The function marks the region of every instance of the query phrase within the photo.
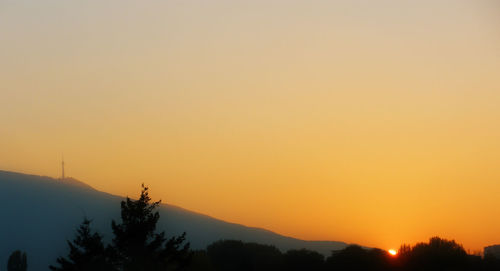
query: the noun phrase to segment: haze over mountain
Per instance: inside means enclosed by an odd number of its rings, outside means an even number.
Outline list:
[[[99,191],[84,183],[72,178],[61,180],[43,176],[29,175],[5,171],[0,171],[0,215],[2,219],[0,225],[0,266],[4,266],[10,253],[17,249],[25,250],[28,255],[29,270],[47,270],[49,264],[54,264],[57,257],[67,254],[68,250],[66,240],[72,240],[75,234],[76,227],[80,224],[85,216],[91,219],[93,227],[103,234],[108,242],[111,235],[111,219],[119,220],[120,202],[124,198]],[[280,235],[264,229],[248,227],[241,225],[227,222],[167,204],[161,204],[159,211],[161,215],[157,230],[165,230],[168,235],[179,234],[185,231],[193,249],[202,249],[212,242],[222,239],[233,239],[274,245],[282,250],[305,248],[317,251],[326,255],[332,250],[343,249],[347,244],[342,242],[324,241],[305,241]]]

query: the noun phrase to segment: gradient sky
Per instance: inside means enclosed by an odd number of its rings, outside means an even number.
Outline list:
[[[47,0],[0,0],[0,169],[59,177],[61,153],[65,155],[67,174],[84,181],[102,191],[123,195],[137,195],[142,181],[151,187],[153,198],[229,221],[268,229],[302,239],[338,240],[385,248],[426,240],[433,235],[455,239],[473,251],[500,241],[500,4],[494,0],[378,0],[302,1],[286,0],[218,1],[186,0],[164,1],[101,0],[83,1]]]

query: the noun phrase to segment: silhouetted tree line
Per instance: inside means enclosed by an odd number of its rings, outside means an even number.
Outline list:
[[[325,257],[317,252],[304,249],[298,250],[290,250],[283,254],[273,246],[229,240],[216,242],[208,246],[206,250],[193,252],[192,262],[187,269],[191,271],[206,270],[218,270],[222,271],[235,270],[249,271],[254,270],[313,271],[317,270],[348,271],[450,271],[487,271],[500,270],[500,260],[490,255],[484,257],[467,254],[463,247],[455,242],[435,237],[430,239],[428,243],[419,243],[414,246],[402,245],[397,256],[392,256],[386,251],[379,249],[367,249],[356,245],[352,245],[338,251],[332,251],[331,256]]]
[[[121,221],[117,222],[113,220],[111,224],[113,235],[110,245],[104,244],[102,235],[92,230],[90,221],[86,218],[77,230],[75,240],[68,241],[69,255],[56,259],[56,265],[49,268],[53,271],[157,271],[163,270],[212,271],[265,271],[269,270],[290,271],[412,271],[500,271],[500,260],[491,255],[480,256],[468,254],[461,245],[456,242],[435,237],[431,238],[428,243],[419,243],[413,246],[402,245],[395,257],[380,249],[367,249],[354,244],[338,251],[334,251],[327,257],[317,252],[305,249],[282,252],[274,246],[231,240],[223,240],[212,243],[204,250],[190,251],[189,244],[185,241],[186,233],[168,239],[163,231],[157,233],[156,226],[160,216],[156,209],[160,202],[151,202],[147,188],[143,184],[139,200],[128,199],[121,202]],[[27,271],[27,254],[16,250],[9,258],[7,271]]]

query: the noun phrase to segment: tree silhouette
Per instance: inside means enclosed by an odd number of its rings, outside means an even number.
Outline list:
[[[351,245],[340,251],[334,251],[331,256],[327,258],[326,263],[328,270],[351,271],[363,270],[364,271],[374,271],[391,270],[392,268],[389,257],[387,252],[379,249],[366,249],[356,245]]]
[[[9,271],[26,271],[27,269],[27,258],[26,253],[24,253],[18,250],[15,250],[10,256],[8,260],[7,269]]]
[[[471,256],[467,254],[463,247],[453,240],[448,240],[437,237],[434,237],[429,240],[429,243],[419,243],[411,248],[405,245],[404,249],[400,250],[400,259],[407,270],[471,270],[469,265],[471,258]]]
[[[68,245],[70,250],[68,258],[61,257],[56,260],[60,267],[50,266],[49,268],[54,271],[69,271],[73,270],[86,271],[84,270],[93,271],[112,271],[113,268],[108,258],[109,254],[102,241],[102,236],[96,232],[92,232],[90,226],[91,221],[85,218],[83,222],[77,230],[77,235],[74,241],[68,241]]]
[[[242,271],[256,271],[279,270],[282,265],[282,253],[274,246],[251,243],[245,243],[241,241],[233,240],[221,240],[213,243],[207,247],[207,253],[213,265],[216,270],[227,271],[237,270]]]
[[[291,250],[287,251],[284,255],[284,270],[293,271],[324,270],[324,256],[319,253],[318,252],[304,249],[298,250]]]
[[[127,197],[126,200],[121,202],[121,224],[112,220],[112,228],[114,235],[111,248],[113,261],[119,270],[128,271],[150,271],[176,269],[181,269],[185,267],[190,258],[189,243],[185,243],[185,234],[167,239],[164,232],[156,233],[156,225],[159,219],[159,213],[155,210],[158,206],[160,201],[152,203],[148,193],[148,189],[143,183],[140,198],[137,200],[132,200]]]
[[[190,262],[186,270],[189,271],[213,271],[217,270],[213,267],[211,260],[206,251],[207,250],[197,250],[192,252],[192,257]]]

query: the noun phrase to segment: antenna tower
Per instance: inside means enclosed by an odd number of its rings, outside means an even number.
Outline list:
[[[62,157],[62,175],[61,179],[64,180],[65,178],[64,165],[65,165],[64,161],[64,157]]]

